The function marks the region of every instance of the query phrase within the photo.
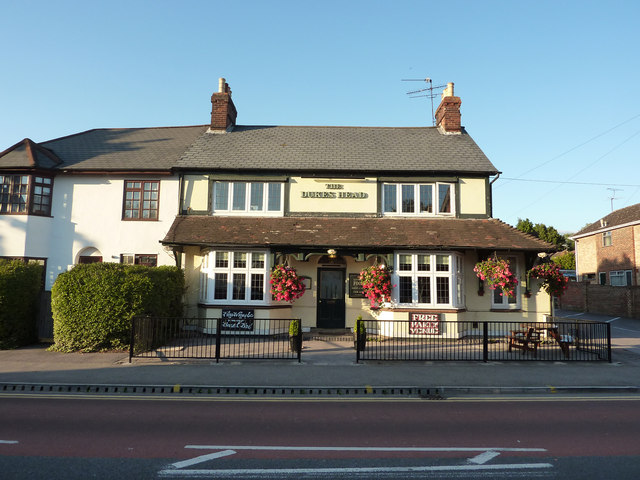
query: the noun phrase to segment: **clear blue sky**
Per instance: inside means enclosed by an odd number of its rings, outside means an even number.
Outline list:
[[[519,217],[554,226],[562,232],[573,232],[611,212],[611,195],[615,209],[640,202],[640,33],[640,2],[634,1],[359,1],[135,1],[23,1],[0,3],[0,151],[27,137],[38,142],[94,128],[165,126],[206,124],[210,118],[210,96],[217,88],[217,77],[226,77],[233,91],[239,124],[298,125],[431,126],[431,105],[427,98],[410,99],[406,92],[426,85],[401,79],[431,77],[435,86],[451,81],[462,100],[462,123],[502,174],[494,186],[494,216],[514,225]]]

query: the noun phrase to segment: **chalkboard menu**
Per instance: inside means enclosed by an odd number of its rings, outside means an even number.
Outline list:
[[[244,309],[222,309],[222,324],[221,326],[223,330],[242,331],[254,331],[254,318],[255,320],[254,310]]]
[[[366,298],[363,289],[359,274],[355,273],[349,275],[349,298]]]

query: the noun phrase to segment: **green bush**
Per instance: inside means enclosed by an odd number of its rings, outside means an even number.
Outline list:
[[[135,315],[168,316],[182,316],[182,296],[184,288],[184,277],[181,270],[175,267],[151,267],[123,265],[114,263],[95,263],[84,265],[78,265],[68,272],[59,275],[52,289],[52,310],[54,322],[54,349],[60,351],[94,351],[126,348],[129,343],[131,320]]]
[[[31,344],[37,341],[37,329],[36,325],[40,290],[41,292],[43,267],[37,264],[27,264],[18,260],[0,260],[0,349],[8,349]]]

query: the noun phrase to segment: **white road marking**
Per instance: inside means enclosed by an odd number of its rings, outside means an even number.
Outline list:
[[[338,447],[320,447],[298,446],[231,446],[209,445],[187,445],[183,448],[192,449],[225,450],[246,450],[279,451],[354,451],[371,452],[375,451],[384,452],[484,452],[488,451],[505,452],[546,452],[547,450],[543,448],[517,448],[485,447]]]
[[[297,474],[329,474],[384,473],[423,472],[468,471],[484,471],[538,469],[552,468],[552,464],[546,463],[525,463],[523,464],[478,465],[428,466],[400,467],[323,468],[272,469],[232,469],[210,470],[163,470],[157,473],[163,477],[178,477],[182,478],[191,477],[228,478],[236,476],[257,475],[265,476],[269,475],[284,474],[292,475]]]
[[[474,457],[468,460],[469,463],[471,463],[479,465],[484,464],[490,460],[500,455],[500,453],[495,451],[487,451]]]
[[[610,323],[617,320],[621,318],[622,317],[616,317],[614,318],[610,319],[612,320],[607,320],[606,323]]]
[[[0,440],[0,444],[17,444],[20,442],[13,440]]]
[[[214,453],[200,456],[188,460],[177,462],[170,465],[174,468],[179,469],[190,466],[207,461],[231,455],[235,454],[236,452],[232,450],[226,450]]]

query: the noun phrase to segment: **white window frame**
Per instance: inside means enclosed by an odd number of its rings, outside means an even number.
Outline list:
[[[611,231],[607,231],[602,233],[602,246],[605,247],[612,246],[612,233]]]
[[[239,216],[284,216],[284,182],[267,182],[214,180],[212,189],[211,206],[212,215]],[[275,210],[269,210],[269,192],[272,185],[279,185],[279,209]],[[262,209],[252,209],[252,191],[253,185],[262,185]],[[216,199],[217,191],[223,184],[227,184],[227,202],[226,209],[216,208]],[[244,205],[240,208],[234,209],[234,190],[244,188]]]
[[[381,211],[384,216],[455,216],[456,212],[455,183],[447,182],[402,183],[386,182],[382,184],[382,196]],[[432,212],[420,212],[420,186],[428,186],[432,187],[432,197],[431,199],[433,210]],[[450,212],[439,212],[439,187],[443,185],[448,185],[450,193]],[[404,186],[413,187],[413,194],[414,204],[413,212],[402,212],[402,192]],[[396,190],[395,195],[395,204],[396,212],[391,212],[385,211],[386,200],[385,195],[386,185],[394,185]]]
[[[609,274],[610,286],[630,286],[628,279],[632,278],[632,270],[619,270],[617,271],[610,271]]]
[[[207,253],[203,259],[200,269],[200,302],[215,305],[265,305],[270,303],[269,264],[269,250],[215,250]],[[233,299],[233,274],[245,274],[244,299]],[[262,299],[251,300],[252,284],[251,286],[252,275],[263,275]],[[226,274],[226,299],[215,299],[216,283],[216,274]],[[238,254],[246,254],[246,263],[244,267],[234,267],[234,256]],[[216,256],[227,253],[227,266],[216,267]],[[252,267],[253,255],[263,255],[264,263],[262,267]]]
[[[521,303],[520,286],[521,288],[520,275],[521,268],[520,265],[520,259],[516,256],[511,255],[507,256],[498,256],[508,261],[512,271],[513,269],[519,284],[514,288],[514,297],[510,297],[506,295],[500,295],[501,289],[497,288],[494,290],[489,289],[491,296],[491,308],[498,310],[517,310],[521,309]]]
[[[396,251],[394,255],[394,268],[392,276],[392,282],[395,286],[392,292],[392,297],[395,304],[402,307],[411,307],[432,309],[455,308],[464,308],[463,273],[463,256],[455,252],[411,251]],[[400,303],[400,280],[403,276],[411,278],[412,292],[412,301]],[[430,278],[430,303],[419,302],[418,277]],[[446,278],[448,282],[448,292],[449,298],[447,303],[438,303],[437,288],[437,278]],[[448,271],[437,271],[437,257],[441,255],[448,258]],[[400,270],[400,255],[409,255],[411,259],[411,270]],[[425,255],[429,257],[429,271],[418,270],[418,257]]]

